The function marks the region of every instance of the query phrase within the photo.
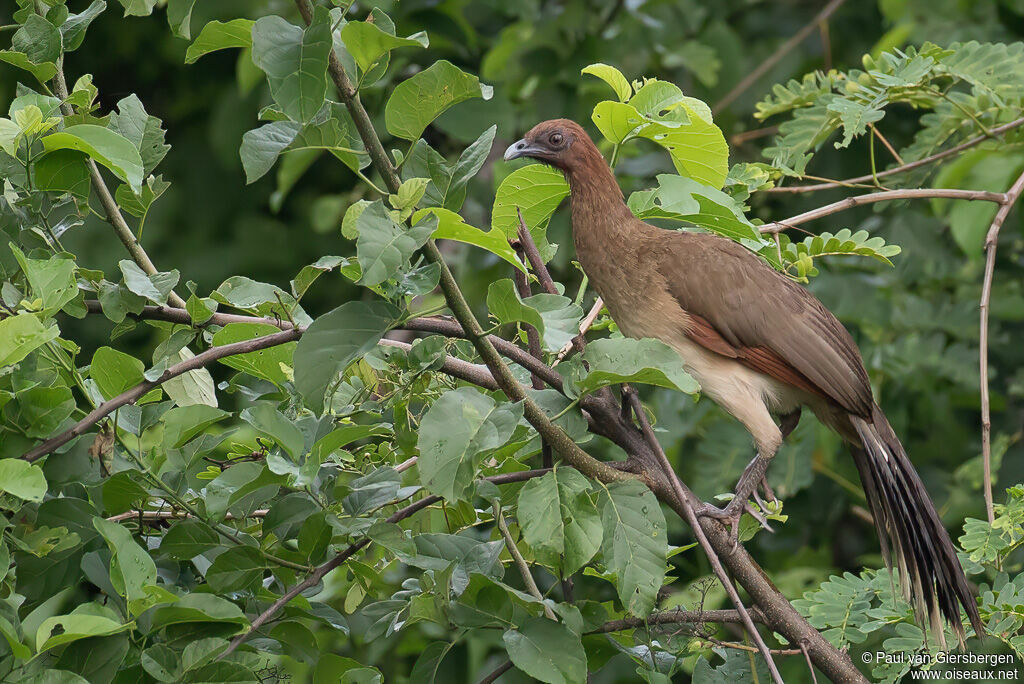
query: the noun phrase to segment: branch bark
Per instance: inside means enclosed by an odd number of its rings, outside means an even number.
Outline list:
[[[879,202],[906,199],[923,199],[934,198],[957,199],[971,201],[987,201],[1002,204],[1006,201],[1006,193],[972,190],[932,188],[923,189],[901,189],[872,193],[851,197],[808,211],[785,220],[759,226],[760,233],[775,233],[823,217],[860,206]]]
[[[988,320],[999,232],[1008,215],[1024,189],[1024,173],[1022,173],[1006,193],[986,235],[984,246],[986,259],[982,289],[979,305],[980,314],[979,319],[980,332],[979,349],[979,361],[982,435],[983,483],[986,512],[989,524],[994,523],[994,511],[991,470],[991,419],[988,377]]]

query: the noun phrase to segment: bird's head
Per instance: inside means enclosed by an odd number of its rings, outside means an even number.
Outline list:
[[[593,163],[595,158],[604,161],[596,147],[584,129],[577,123],[568,119],[555,119],[537,123],[524,137],[508,147],[503,155],[506,161],[524,157],[532,158],[570,173],[587,163]]]

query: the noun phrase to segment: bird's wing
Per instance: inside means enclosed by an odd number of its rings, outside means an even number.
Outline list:
[[[717,353],[732,357],[783,382],[826,396],[856,415],[870,416],[873,402],[869,381],[858,350],[848,331],[813,295],[772,268],[743,246],[731,240],[712,235],[678,231],[653,242],[649,255],[666,282],[670,293],[690,316],[691,324],[685,332],[694,341]]]

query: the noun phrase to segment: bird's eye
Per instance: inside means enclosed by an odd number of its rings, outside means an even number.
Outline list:
[[[555,133],[550,136],[549,140],[551,144],[556,146],[561,144],[563,140],[563,135],[559,133]]]

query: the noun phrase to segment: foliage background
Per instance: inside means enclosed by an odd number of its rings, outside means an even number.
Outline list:
[[[425,135],[441,153],[456,154],[491,124],[498,125],[491,161],[471,183],[463,214],[473,225],[486,226],[496,183],[510,170],[498,158],[506,145],[539,120],[563,115],[588,124],[593,104],[607,97],[605,84],[578,76],[581,68],[596,61],[614,64],[630,77],[651,76],[678,83],[687,94],[714,103],[821,9],[813,2],[740,0],[661,2],[413,0],[378,4],[394,18],[400,36],[426,29],[432,38],[429,49],[396,51],[388,74],[363,96],[369,111],[378,113],[397,79],[438,59],[447,59],[495,87],[491,101],[474,100],[448,111]],[[367,191],[351,173],[325,155],[284,193],[274,172],[247,186],[237,148],[270,96],[235,50],[212,53],[193,65],[183,65],[187,42],[172,36],[163,20],[122,16],[113,4],[90,28],[85,46],[69,60],[68,81],[91,72],[105,112],[126,94],[137,93],[149,112],[163,120],[172,149],[160,170],[173,184],[146,220],[144,243],[159,264],[176,267],[204,293],[239,272],[284,287],[299,269],[322,255],[339,253],[339,212]],[[904,248],[893,269],[870,259],[822,260],[810,287],[855,333],[877,393],[947,523],[955,530],[964,517],[984,518],[980,486],[977,344],[977,307],[983,263],[980,249],[964,250],[953,237],[948,217],[923,202],[846,211],[815,223],[813,231],[865,228]],[[817,30],[715,118],[731,141],[731,162],[760,160],[771,138],[743,135],[765,125],[751,115],[770,85],[821,67],[856,68],[862,55],[909,44],[1020,40],[1024,33],[1024,5],[1013,0],[884,0],[845,3],[828,22],[828,45]],[[844,449],[808,417],[778,460],[775,477],[791,520],[774,535],[760,534],[750,548],[783,592],[792,598],[839,572],[881,565],[875,531],[854,513],[864,504],[855,470]],[[1018,212],[1004,228],[996,270],[990,341],[995,452],[1001,464],[996,491],[1024,479],[1022,430],[1024,286],[1024,237]],[[645,397],[658,417],[659,436],[682,477],[704,498],[727,490],[752,453],[744,430],[707,401],[694,404],[689,396],[658,389]],[[402,681],[427,640],[411,636],[361,643],[359,614],[351,617],[351,638],[323,630],[316,635],[322,647],[375,663],[390,681]],[[124,253],[106,226],[92,216],[64,239],[81,264],[115,273]],[[456,246],[446,253],[480,315],[487,283],[508,274],[507,266],[480,251]],[[198,1],[192,17],[193,36],[207,20],[278,13],[296,20],[291,2]],[[651,186],[656,173],[672,171],[669,159],[651,146],[625,156],[616,172],[626,192]],[[752,201],[753,216],[778,220],[845,195],[834,192],[812,195],[757,195]],[[835,179],[868,171],[867,138],[859,138],[842,154],[826,148],[815,162],[814,173]],[[445,663],[446,681],[467,681],[498,662],[483,644],[471,642],[454,650]],[[345,278],[332,274],[320,280],[302,304],[314,317],[359,293]],[[548,237],[562,246],[552,266],[556,276],[573,292],[580,275],[572,265],[568,215],[563,209],[553,220]],[[1008,143],[1005,154],[968,181],[1000,192],[1024,162],[1018,147]],[[920,115],[908,106],[890,109],[881,127],[898,148],[910,142]],[[83,359],[108,341],[106,330],[91,320],[67,321],[64,334],[83,345]],[[679,588],[711,573],[699,553],[673,558]],[[117,343],[120,348],[147,359],[157,337],[142,325]],[[0,110],[13,98],[17,70],[0,63]],[[635,669],[624,657],[602,672],[600,681],[629,681]],[[688,543],[688,535],[677,520],[668,529],[671,544]],[[25,444],[5,436],[0,452],[15,456]],[[230,377],[227,368],[212,368],[217,381]],[[9,23],[8,8],[0,8],[0,24]]]

